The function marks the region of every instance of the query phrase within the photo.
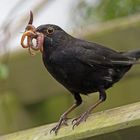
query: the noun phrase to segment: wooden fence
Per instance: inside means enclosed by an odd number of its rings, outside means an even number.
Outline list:
[[[50,129],[56,124],[51,124],[31,129],[15,133],[0,137],[0,140],[80,140],[109,140],[140,140],[140,102],[136,102],[138,103],[135,103],[116,108],[96,113],[91,115],[86,122],[84,122],[78,126],[73,130],[72,129],[71,120],[69,120],[69,126],[65,126],[61,128],[57,136],[54,134],[50,134]]]

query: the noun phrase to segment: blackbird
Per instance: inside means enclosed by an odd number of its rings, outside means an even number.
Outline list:
[[[74,96],[75,102],[67,111],[62,114],[58,123],[51,131],[53,131],[57,134],[58,131],[63,124],[67,125],[66,124],[68,114],[82,103],[82,99],[80,95],[81,94],[87,95],[95,92],[99,92],[99,100],[95,104],[88,108],[86,112],[85,112],[80,116],[76,118],[72,121],[73,127],[77,126],[83,121],[85,121],[93,109],[101,103],[106,100],[106,89],[110,88],[115,83],[119,81],[124,75],[134,64],[139,64],[138,60],[140,57],[140,50],[136,50],[125,52],[118,52],[116,51],[96,43],[83,40],[74,37],[65,32],[63,29],[56,25],[48,24],[42,25],[36,28],[32,24],[33,21],[32,12],[30,20],[29,25],[24,34],[29,38],[36,38],[37,42],[37,46],[33,46],[32,39],[28,43],[26,47],[37,48],[42,50],[42,55],[44,64],[46,68],[53,77],[59,82]],[[30,32],[28,35],[25,33]],[[31,20],[32,17],[32,22]]]

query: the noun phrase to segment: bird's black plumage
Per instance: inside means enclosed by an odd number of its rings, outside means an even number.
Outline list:
[[[136,63],[140,57],[140,50],[127,52],[118,52],[111,49],[95,43],[82,40],[73,37],[68,34],[61,28],[55,25],[45,24],[47,25],[41,25],[35,30],[44,34],[45,38],[43,46],[43,61],[45,66],[52,76],[63,85],[75,96],[76,102],[73,107],[62,115],[60,120],[57,126],[52,130],[57,132],[61,125],[66,119],[66,115],[72,110],[81,104],[82,100],[79,94],[89,94],[94,92],[99,91],[100,96],[98,104],[105,100],[106,98],[105,90],[111,87],[114,83],[118,82],[131,67],[132,65]],[[73,125],[77,125],[82,121],[80,120],[87,119],[81,116],[73,121],[77,121]],[[96,105],[93,105],[83,116],[87,116]],[[48,32],[50,28],[50,33]]]
[[[85,41],[75,38],[69,35],[65,32],[59,27],[55,25],[42,25],[37,28],[37,31],[42,32],[45,34],[45,29],[46,31],[48,27],[53,27],[55,31],[54,32],[53,34],[47,35],[46,36],[44,43],[43,61],[45,65],[48,70],[53,76],[53,77],[66,87],[66,88],[72,92],[76,92],[80,93],[87,94],[97,91],[98,91],[99,86],[103,86],[106,89],[113,85],[115,82],[119,81],[122,77],[129,69],[132,65],[132,64],[136,62],[136,58],[128,55],[124,55],[123,53],[120,53],[105,47],[98,44]]]

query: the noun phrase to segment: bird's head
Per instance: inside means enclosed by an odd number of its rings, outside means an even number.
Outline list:
[[[55,48],[59,46],[61,46],[65,45],[65,39],[66,41],[69,36],[63,29],[56,25],[50,24],[46,24],[44,25],[40,25],[40,26],[36,28],[36,32],[42,33],[44,36],[44,43],[43,48],[44,50],[48,48],[48,47]]]
[[[21,40],[21,44],[23,48],[28,48],[31,55],[32,54],[31,49],[36,51],[38,50],[42,51],[40,52],[46,51],[50,48],[56,49],[54,48],[56,48],[65,46],[66,40],[71,37],[71,36],[66,33],[63,29],[56,25],[48,24],[41,25],[36,28],[32,25],[33,21],[33,14],[34,13],[30,12],[30,19],[23,35],[22,36]],[[27,37],[27,45],[24,44],[25,37]],[[36,45],[33,44],[33,39],[36,39]]]
[[[36,28],[36,31],[39,32],[43,33],[45,36],[52,37],[57,33],[59,32],[63,32],[63,31],[59,26],[51,24],[43,24],[45,25],[41,25]]]

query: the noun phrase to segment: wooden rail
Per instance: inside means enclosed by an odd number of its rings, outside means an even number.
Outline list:
[[[77,127],[73,131],[72,129],[71,120],[69,120],[69,126],[65,126],[60,129],[57,136],[53,135],[55,134],[50,134],[50,129],[56,124],[51,124],[31,129],[13,133],[5,136],[0,136],[0,140],[77,140],[81,139],[96,140],[101,140],[99,139],[106,140],[133,140],[140,140],[140,102],[136,102],[138,103],[135,103],[116,108],[96,113],[91,115],[86,122],[84,122]]]

